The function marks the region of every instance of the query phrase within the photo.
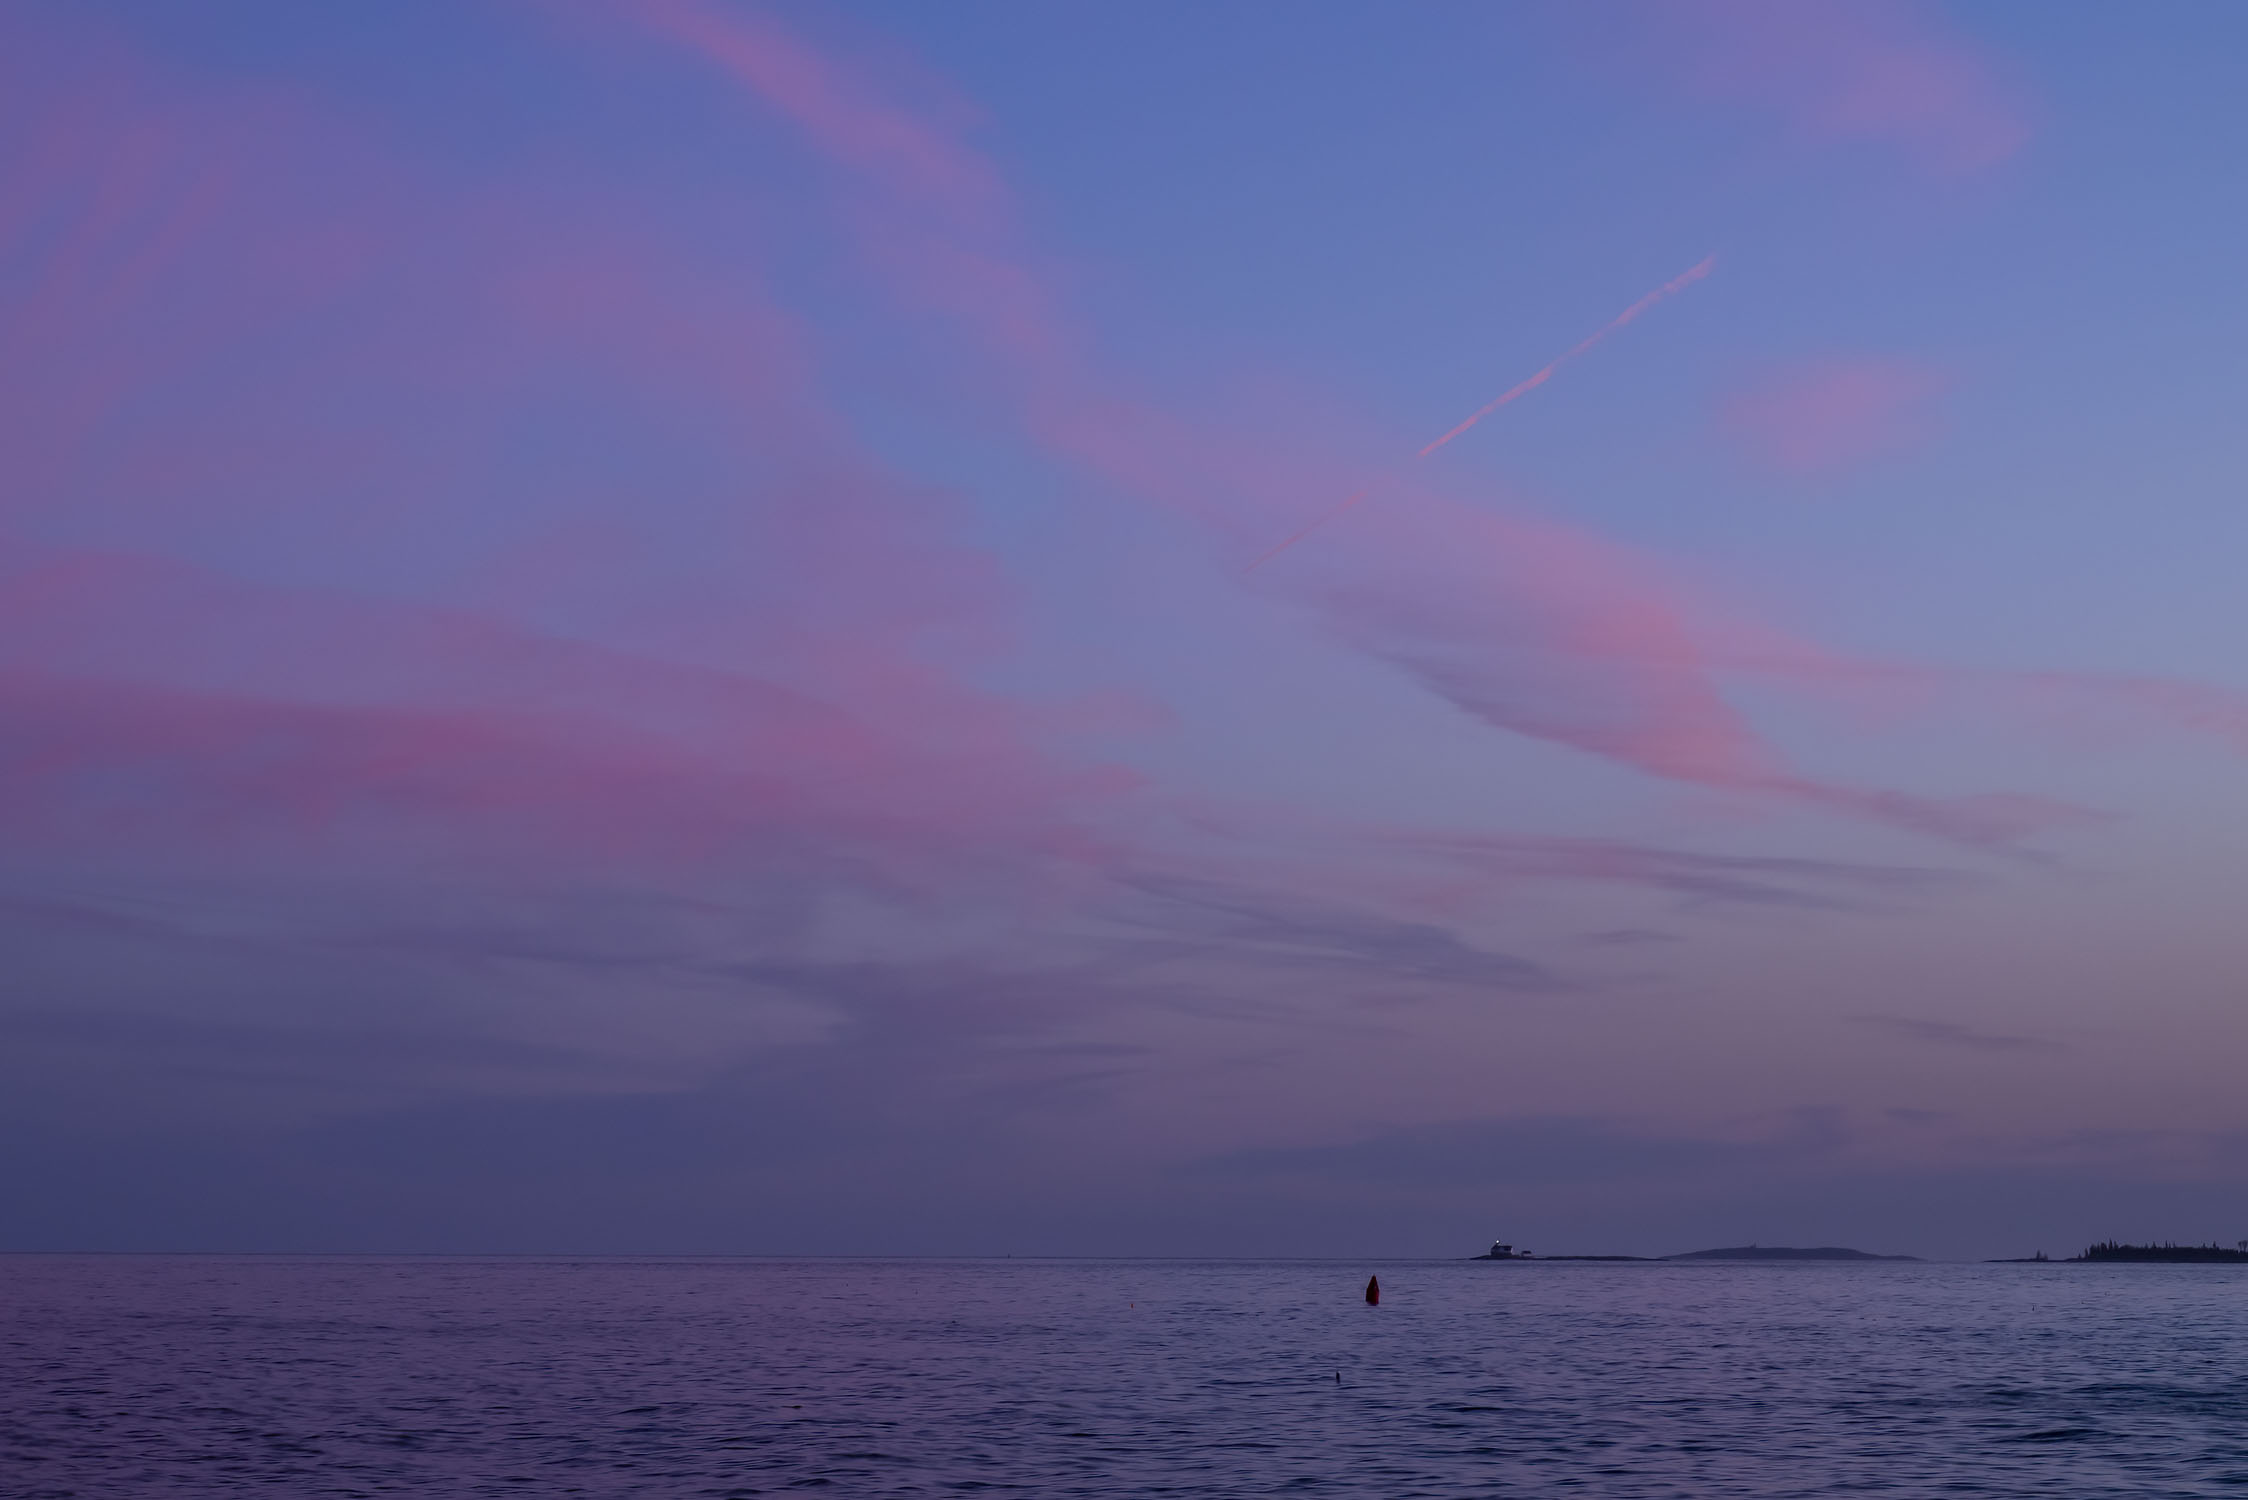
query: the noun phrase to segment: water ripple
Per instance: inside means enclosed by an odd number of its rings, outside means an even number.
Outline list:
[[[2248,1275],[2232,1268],[1397,1263],[548,1261],[0,1257],[0,1492],[13,1500],[219,1495],[748,1496],[819,1490],[854,1496],[1481,1496],[1577,1493],[1617,1500],[1670,1496],[2238,1496],[2248,1480]],[[1368,1271],[1380,1272],[1384,1303],[1368,1309],[1357,1294]]]

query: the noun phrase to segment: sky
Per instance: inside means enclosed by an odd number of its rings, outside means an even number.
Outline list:
[[[840,1254],[1470,1255],[1496,1237],[1546,1253],[1660,1253],[1754,1241],[1963,1258],[2248,1235],[2248,589],[2248,362],[2248,107],[2236,85],[2248,10],[1735,0],[1526,4],[755,5],[724,0],[400,0],[383,6],[22,0],[0,31],[0,1249]]]

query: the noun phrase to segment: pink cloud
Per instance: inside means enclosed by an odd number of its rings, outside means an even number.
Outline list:
[[[1932,405],[1950,384],[1945,374],[1918,362],[1896,359],[1856,358],[1811,361],[1774,372],[1726,398],[1719,409],[1721,429],[1756,462],[1785,474],[1801,476],[1827,475],[1910,449],[1930,437],[1939,424]]]
[[[154,559],[82,554],[47,558],[0,574],[0,823],[18,850],[53,839],[75,848],[250,850],[379,856],[388,851],[640,866],[660,873],[687,864],[724,869],[787,859],[845,859],[928,888],[969,864],[1084,856],[1099,845],[1102,810],[1133,791],[1132,779],[1098,767],[1064,768],[1038,748],[1034,725],[1011,703],[958,689],[943,703],[926,686],[909,730],[895,730],[769,680],[537,633],[470,614],[250,586]]]
[[[1985,57],[1920,6],[1903,0],[1684,0],[1636,7],[1641,54],[1679,89],[1696,98],[1763,111],[1803,141],[1821,145],[1863,144],[1895,148],[1936,173],[1957,174],[1989,168],[2015,155],[2031,136],[2021,101]]]
[[[1310,606],[1330,631],[1493,727],[1607,758],[1659,779],[1756,796],[1975,847],[1998,847],[2091,818],[2084,810],[2003,793],[1941,798],[1830,784],[1790,767],[1724,693],[1741,632],[1653,561],[1564,523],[1472,505],[1337,456],[1320,437],[1295,430],[1256,440],[1128,396],[1100,373],[1022,237],[996,172],[959,165],[968,149],[932,121],[900,111],[825,61],[810,92],[785,78],[803,43],[688,0],[670,0],[643,14],[805,128],[812,143],[867,196],[861,227],[867,261],[911,307],[948,319],[991,361],[992,384],[1035,438],[1131,495],[1185,510],[1246,561],[1272,557],[1275,541],[1324,527],[1321,549],[1289,548],[1286,565],[1256,571],[1259,588]],[[1702,76],[1787,105],[1801,124],[1833,137],[1893,140],[1965,165],[2006,134],[1971,56],[1907,16],[1847,6],[1806,19],[1795,12],[1722,5],[1678,13],[1701,40]],[[1742,406],[1746,427],[1772,435],[1779,461],[1818,465],[1847,461],[1907,438],[1937,380],[1917,367],[1863,363],[1821,369],[1806,388]],[[1787,665],[1778,677],[1828,693],[1893,695],[1897,685],[1767,629],[1755,651]]]
[[[712,829],[890,830],[922,850],[1010,829],[1020,848],[1084,847],[1126,779],[1053,750],[1053,714],[978,687],[976,673],[1014,629],[1004,577],[960,540],[951,498],[888,472],[821,396],[819,337],[769,296],[755,258],[706,257],[656,224],[588,230],[576,201],[524,192],[464,200],[392,169],[308,198],[294,162],[155,90],[135,89],[129,136],[155,121],[164,152],[133,155],[59,212],[79,248],[15,308],[66,370],[80,358],[92,374],[64,421],[27,385],[5,484],[29,519],[64,527],[104,513],[145,546],[234,528],[245,488],[273,495],[298,567],[346,578],[367,541],[421,546],[430,520],[488,485],[520,485],[509,424],[542,414],[542,393],[574,381],[599,398],[568,410],[618,425],[639,452],[691,452],[714,504],[654,507],[564,474],[540,475],[542,506],[465,555],[411,562],[471,582],[435,601],[384,600],[380,591],[249,582],[255,557],[201,570],[15,538],[0,664],[53,731],[16,739],[14,813],[87,804],[88,789],[163,783],[191,798],[203,762],[216,804],[334,826],[334,811],[399,795],[431,819],[475,824],[479,808],[550,808],[555,829],[600,827],[581,796],[662,843],[696,846],[679,787],[709,795]],[[1709,605],[1656,562],[1583,529],[1393,481],[1258,586],[1482,722],[1685,785],[1740,792],[1977,845],[2007,844],[2072,816],[2025,800],[1921,797],[1830,785],[1788,764],[1725,692],[1736,661]],[[909,308],[964,336],[970,399],[993,399],[1041,445],[1122,493],[1193,516],[1221,552],[1246,557],[1366,472],[1300,424],[1257,435],[1147,401],[1103,373],[1019,231],[1000,176],[973,151],[758,16],[656,0],[641,15],[771,103],[847,176],[867,264]],[[73,283],[122,224],[146,220],[149,234],[117,245],[118,296],[161,303],[161,340],[110,339],[109,303]],[[242,341],[308,320],[331,334],[244,388],[186,378]],[[204,158],[225,161],[229,213],[137,213],[135,203],[190,203]],[[632,567],[558,566],[567,537],[617,534]],[[1783,641],[1790,674],[1809,685],[1867,679]],[[240,762],[223,751],[226,725],[286,750]],[[9,204],[61,191],[67,173],[13,183]],[[275,269],[320,262],[320,246],[343,246],[327,274],[292,280]],[[93,445],[85,434],[130,414],[130,440]],[[309,114],[281,138],[321,142],[330,125]],[[513,784],[485,770],[511,757],[525,768]],[[99,456],[106,482],[73,479]]]
[[[342,859],[395,845],[473,855],[536,854],[558,868],[821,855],[870,873],[913,866],[927,891],[970,863],[1084,858],[1132,777],[1071,752],[1101,683],[1056,706],[993,692],[975,679],[1014,631],[1012,594],[991,557],[963,541],[960,497],[890,471],[823,399],[820,355],[805,325],[768,296],[759,263],[602,204],[600,183],[524,181],[466,191],[412,170],[312,104],[193,89],[97,38],[57,49],[68,87],[6,48],[7,115],[44,149],[0,164],[0,328],[15,353],[0,388],[0,819],[14,848],[211,849],[236,844]],[[973,185],[907,153],[902,166],[973,197]],[[879,133],[851,138],[865,161],[897,164]],[[612,474],[548,457],[580,441]]]
[[[1377,523],[1354,516],[1343,544],[1352,554],[1321,572],[1309,585],[1329,626],[1469,715],[1496,728],[1602,757],[1651,777],[1869,823],[1972,848],[2004,849],[2036,836],[2100,821],[2090,810],[2046,799],[2001,793],[1940,796],[1831,783],[1790,766],[1727,696],[1726,684],[1737,677],[1758,676],[1845,701],[1891,704],[1905,691],[1927,700],[1949,677],[1929,668],[1912,675],[1829,654],[1766,629],[1745,631],[1727,622],[1653,560],[1574,528],[1417,494]]]
[[[1610,758],[1660,778],[1734,787],[1777,776],[1781,769],[1772,753],[1720,691],[1685,596],[1648,561],[1567,525],[1463,505],[1433,493],[1414,492],[1381,517],[1354,514],[1318,566],[1306,559],[1301,582],[1333,630],[1409,673],[1462,710],[1499,728]]]

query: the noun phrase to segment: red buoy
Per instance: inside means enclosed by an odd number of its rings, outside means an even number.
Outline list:
[[[1378,1281],[1378,1277],[1370,1276],[1365,1292],[1365,1301],[1370,1305],[1378,1305],[1380,1298],[1380,1291]]]

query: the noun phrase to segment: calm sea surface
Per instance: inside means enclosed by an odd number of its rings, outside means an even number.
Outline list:
[[[0,1496],[474,1495],[747,1496],[816,1489],[852,1497],[1002,1491],[1035,1496],[1413,1496],[2248,1495],[2248,1272],[2192,1266],[1632,1265],[1443,1263],[642,1261],[0,1257]],[[1381,1306],[1360,1300],[1368,1271],[1381,1274]]]

